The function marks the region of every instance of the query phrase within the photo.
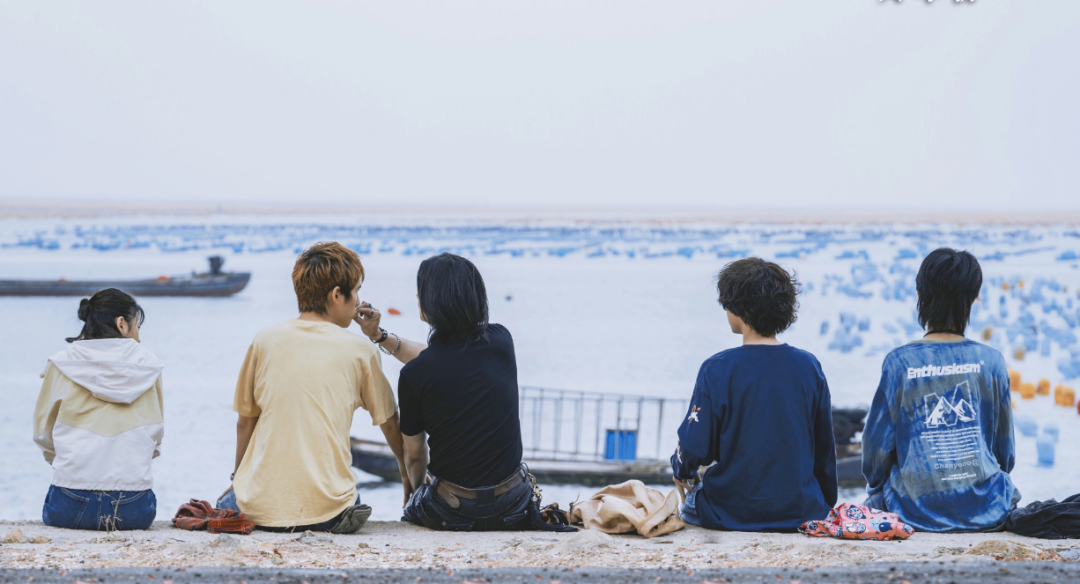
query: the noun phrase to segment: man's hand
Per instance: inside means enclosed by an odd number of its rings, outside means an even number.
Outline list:
[[[357,309],[353,320],[361,327],[363,334],[372,340],[378,339],[381,335],[380,329],[381,313],[368,302],[361,302]]]
[[[692,490],[692,486],[689,481],[685,481],[673,476],[673,481],[677,488],[679,492],[680,498],[683,503],[685,503],[686,497],[686,493]]]

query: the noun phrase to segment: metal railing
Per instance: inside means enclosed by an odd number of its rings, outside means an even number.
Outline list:
[[[677,440],[676,431],[687,411],[688,400],[527,387],[519,389],[519,411],[525,457],[537,460],[594,461],[606,460],[666,460],[674,450]]]

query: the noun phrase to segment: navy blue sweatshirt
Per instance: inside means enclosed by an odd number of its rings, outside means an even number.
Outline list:
[[[702,363],[688,414],[678,431],[679,445],[671,460],[674,476],[690,480],[700,467],[715,463],[705,473],[702,487],[695,500],[702,527],[742,531],[795,531],[804,521],[825,519],[837,499],[836,461],[829,388],[818,360],[808,352],[785,345],[745,345],[719,353]]]

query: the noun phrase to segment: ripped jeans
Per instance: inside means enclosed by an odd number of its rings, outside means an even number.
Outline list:
[[[152,490],[138,491],[102,491],[80,490],[50,486],[43,508],[42,517],[45,526],[102,531],[149,529],[156,516],[156,498]]]

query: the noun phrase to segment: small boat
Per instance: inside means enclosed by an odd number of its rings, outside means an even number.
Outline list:
[[[523,387],[520,391],[520,410],[523,444],[523,461],[541,484],[568,484],[600,487],[635,479],[647,484],[666,485],[671,483],[672,472],[668,457],[675,447],[665,439],[674,440],[674,431],[687,409],[686,400],[611,394],[603,394]],[[861,430],[866,411],[834,409],[834,435],[837,446],[837,474],[840,487],[860,487],[865,485],[861,470],[861,455],[853,437]],[[400,475],[396,459],[388,445],[381,442],[351,438],[352,465],[358,469],[387,481],[400,481]],[[639,446],[650,450],[646,456],[639,456]],[[645,444],[646,436],[654,448]]]
[[[133,280],[68,281],[64,279],[54,280],[0,280],[0,296],[90,296],[100,290],[110,288],[120,289],[136,297],[161,296],[223,297],[233,295],[244,289],[250,280],[250,272],[225,272],[221,270],[225,260],[217,255],[209,258],[210,272],[178,276],[161,276],[155,279]]]

